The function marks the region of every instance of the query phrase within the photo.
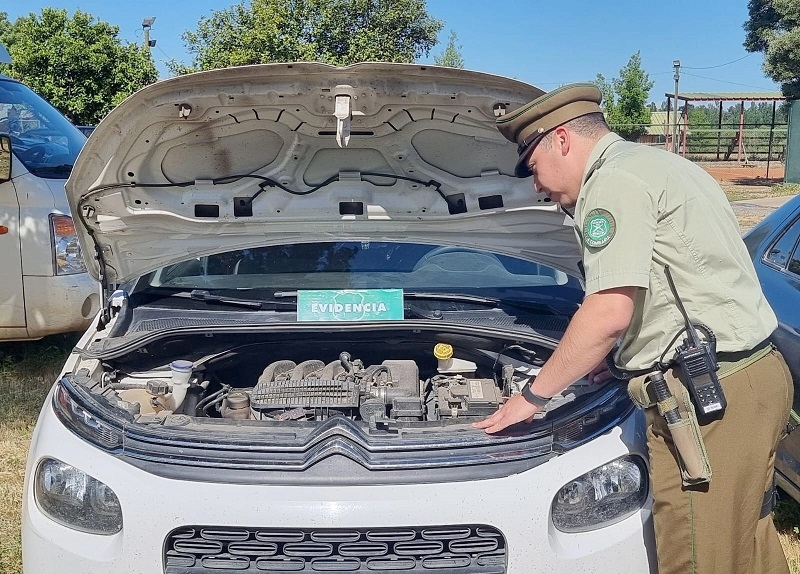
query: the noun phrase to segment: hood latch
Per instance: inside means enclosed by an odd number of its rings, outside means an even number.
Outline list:
[[[337,119],[336,140],[339,147],[347,147],[350,138],[352,117],[356,115],[364,115],[363,112],[351,109],[354,100],[359,99],[351,85],[337,85],[334,90],[335,98],[335,104],[334,115]]]

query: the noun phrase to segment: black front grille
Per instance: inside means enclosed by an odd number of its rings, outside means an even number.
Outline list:
[[[383,572],[424,572],[428,574],[504,574],[506,570],[506,544],[502,533],[494,527],[482,525],[451,525],[395,528],[321,529],[237,528],[199,526],[178,528],[167,536],[164,548],[164,574],[208,574],[216,572],[269,573],[309,573],[342,572],[358,574],[379,574]]]

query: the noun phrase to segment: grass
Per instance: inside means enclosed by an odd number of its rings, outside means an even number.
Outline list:
[[[770,197],[795,195],[800,193],[800,184],[795,184],[783,183],[775,185],[761,184],[753,184],[734,182],[721,182],[721,185],[730,201],[737,201],[768,198]]]
[[[22,574],[20,526],[21,505],[25,467],[28,446],[33,428],[44,400],[70,350],[79,338],[78,333],[48,337],[38,341],[5,343],[0,344],[0,571],[4,574]]]
[[[39,341],[6,343],[0,343],[0,574],[22,574],[20,523],[24,473],[29,440],[43,401],[69,352],[79,338],[78,333],[48,337]],[[800,574],[800,505],[785,494],[775,509],[775,522],[793,574]],[[725,186],[730,201],[800,193],[800,185],[783,184],[775,186]],[[757,222],[748,220],[748,228]]]
[[[774,516],[775,525],[779,532],[779,536],[790,567],[791,574],[795,574],[800,573],[800,505],[786,494],[781,493],[781,497],[775,509]]]

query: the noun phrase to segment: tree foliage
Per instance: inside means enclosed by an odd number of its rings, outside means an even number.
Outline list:
[[[10,23],[6,13],[0,12],[0,41],[8,48],[13,64],[0,66],[0,71],[24,82],[77,124],[96,124],[118,103],[138,89],[157,80],[158,74],[147,50],[137,45],[122,42],[118,37],[119,27],[95,20],[90,14],[78,11],[69,19],[66,10],[43,8],[41,15],[31,13]]]
[[[462,46],[458,44],[458,38],[455,31],[451,31],[450,34],[448,43],[442,53],[434,57],[435,65],[444,66],[455,68],[465,68],[465,63],[461,51]]]
[[[745,106],[744,115],[744,122],[746,127],[770,127],[772,120],[773,102],[751,102]],[[705,115],[708,124],[716,127],[719,121],[719,107],[717,103],[709,103],[704,105],[692,105],[689,112],[698,111]],[[738,103],[729,105],[723,106],[722,121],[722,126],[739,126],[741,109]],[[785,125],[788,121],[788,107],[785,102],[776,106],[775,125]],[[690,112],[690,125],[692,116]]]
[[[782,90],[785,96],[795,98],[800,97],[800,3],[796,0],[748,0],[749,19],[743,24],[746,35],[744,46],[749,52],[762,52],[764,56],[763,70],[771,79],[782,84]]]
[[[190,66],[173,61],[168,64],[173,73],[270,62],[315,61],[343,65],[365,61],[412,62],[430,52],[444,23],[428,16],[425,0],[253,0],[243,1],[226,9],[212,12],[210,16],[201,18],[195,31],[186,31],[182,37],[194,59]]]
[[[603,95],[603,106],[607,122],[612,129],[626,139],[633,141],[646,132],[646,128],[651,119],[651,111],[647,104],[650,90],[654,85],[642,68],[640,52],[636,52],[631,57],[628,62],[620,71],[618,78],[613,78],[610,83],[604,78],[602,74],[598,74],[595,82]]]

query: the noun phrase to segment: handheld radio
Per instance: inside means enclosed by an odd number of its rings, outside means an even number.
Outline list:
[[[716,339],[712,331],[706,326],[701,324],[693,325],[690,321],[687,313],[678,295],[668,266],[665,266],[665,273],[670,287],[675,297],[677,304],[686,324],[685,331],[687,335],[682,344],[677,347],[673,361],[677,366],[681,374],[681,378],[689,390],[692,400],[699,413],[708,415],[724,411],[727,403],[716,373],[719,368],[716,359]],[[698,334],[698,330],[704,334],[705,341]]]

